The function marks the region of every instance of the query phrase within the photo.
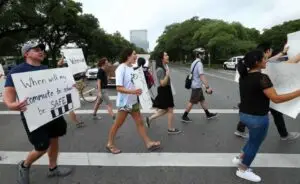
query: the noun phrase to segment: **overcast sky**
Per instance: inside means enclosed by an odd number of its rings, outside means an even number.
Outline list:
[[[289,20],[300,19],[300,0],[76,0],[83,4],[83,13],[91,13],[98,18],[100,25],[106,32],[111,33],[118,31],[129,41],[129,31],[135,29],[148,29],[148,37],[151,51],[155,47],[157,38],[161,35],[166,25],[176,22],[180,22],[197,15],[200,18],[211,18],[222,19],[230,22],[237,21],[248,27],[253,27],[261,31],[262,29],[271,27],[271,26],[282,23]]]

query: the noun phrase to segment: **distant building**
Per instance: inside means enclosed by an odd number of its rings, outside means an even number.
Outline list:
[[[150,50],[149,49],[148,35],[146,34],[148,33],[147,30],[131,30],[130,33],[130,42],[134,44],[138,47],[142,48],[146,51]]]

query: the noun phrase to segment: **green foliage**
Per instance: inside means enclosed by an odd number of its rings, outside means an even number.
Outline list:
[[[151,54],[151,58],[155,59],[160,51],[167,51],[172,61],[181,61],[185,60],[185,56],[187,56],[187,61],[193,60],[192,55],[194,49],[201,47],[205,49],[210,54],[212,63],[218,64],[224,60],[236,55],[243,55],[248,51],[255,48],[259,42],[271,42],[275,50],[281,50],[286,39],[286,34],[300,30],[300,20],[285,22],[284,24],[275,26],[270,29],[264,31],[263,35],[260,35],[259,31],[253,28],[248,28],[237,22],[228,23],[222,20],[210,19],[204,19],[198,20],[198,17],[195,17],[180,23],[171,24],[166,27],[162,35],[157,39],[157,45]]]
[[[128,47],[132,47],[139,53],[146,53],[143,49],[138,48],[125,39],[120,33],[108,34],[99,26],[98,19],[91,14],[82,14],[82,4],[71,0],[37,0],[33,1],[25,0],[10,0],[0,5],[0,56],[13,55],[19,55],[21,44],[28,40],[38,40],[46,44],[49,49],[47,55],[52,59],[47,60],[50,66],[56,65],[56,61],[60,54],[61,47],[66,45],[72,43],[83,49],[85,57],[88,61],[95,60],[100,57],[107,57],[113,59],[118,57],[122,49]]]

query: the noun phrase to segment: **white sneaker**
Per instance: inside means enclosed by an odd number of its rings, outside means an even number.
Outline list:
[[[237,156],[233,158],[232,163],[237,166],[241,164],[242,160],[239,156]]]
[[[281,140],[286,141],[292,141],[298,139],[300,135],[300,133],[296,132],[289,132],[287,137],[282,137]]]
[[[249,138],[249,134],[244,132],[236,131],[235,130],[234,134],[239,137],[247,139]]]
[[[236,171],[236,175],[241,178],[249,181],[256,182],[260,182],[261,180],[261,178],[257,175],[254,173],[253,172],[251,169],[248,169],[245,171],[239,169]]]

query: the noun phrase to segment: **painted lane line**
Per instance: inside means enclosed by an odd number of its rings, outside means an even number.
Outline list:
[[[85,97],[87,101],[88,100],[93,100],[97,98],[97,96],[91,96],[89,97]],[[116,100],[117,98],[117,96],[109,96],[110,100]],[[83,101],[83,99],[81,96],[80,100]]]
[[[235,109],[211,109],[209,110],[213,113],[228,114],[235,114],[239,113],[239,110]],[[0,111],[0,115],[13,115],[20,114],[20,112],[16,111]],[[92,108],[91,110],[75,110],[75,113],[80,114],[92,114],[93,112]],[[205,113],[204,110],[200,109],[194,109],[189,112],[192,114],[203,114]],[[185,112],[185,109],[174,109],[174,113],[177,114],[181,114]],[[141,113],[153,113],[156,111],[154,110],[141,110]],[[100,114],[106,114],[108,113],[107,110],[98,110],[97,112]],[[117,111],[117,109],[112,110],[116,113]]]
[[[138,167],[213,167],[236,167],[231,161],[234,156],[238,155],[238,153],[124,153],[117,155],[107,153],[69,152],[64,152],[59,155],[59,165],[82,166],[115,166]],[[258,154],[251,167],[280,168],[300,168],[300,159],[299,161],[300,154],[270,154],[264,153],[262,154]],[[0,151],[0,155],[6,158],[0,161],[0,165],[16,165],[19,161],[24,159],[27,156],[28,152]],[[41,159],[37,161],[34,165],[48,165],[48,159],[45,154]]]

